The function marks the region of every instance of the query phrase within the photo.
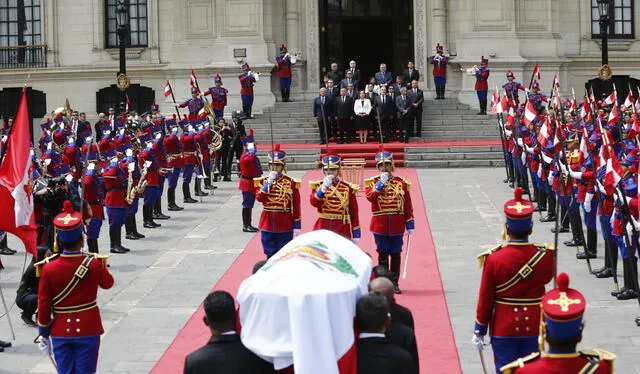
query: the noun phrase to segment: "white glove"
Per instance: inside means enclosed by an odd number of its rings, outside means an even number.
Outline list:
[[[326,192],[327,189],[332,185],[334,177],[333,175],[328,175],[324,177],[323,183],[321,187],[322,192]]]
[[[583,206],[585,212],[589,213],[591,210],[591,202],[594,196],[594,194],[592,193],[587,193],[585,197],[585,200]]]
[[[414,231],[414,229],[407,229],[407,231],[408,235],[412,235]]]
[[[277,172],[275,171],[271,171],[268,176],[268,181],[266,181],[270,184],[274,182],[276,180],[277,176]]]
[[[636,218],[632,216],[631,218],[633,222],[634,227],[637,232],[640,232],[640,223],[639,221],[635,219]]]
[[[552,173],[550,171],[549,174],[547,177],[547,181],[550,186],[552,186],[553,185],[554,177]]]
[[[297,237],[301,232],[301,229],[293,229],[293,237]]]
[[[573,179],[578,179],[582,180],[582,172],[577,172],[570,169],[568,169],[568,171],[570,175]]]
[[[352,242],[357,245],[358,245],[361,239],[362,238],[352,238]]]
[[[528,93],[530,92],[530,89],[529,88],[525,88],[524,91]]]
[[[472,338],[471,342],[476,348],[477,349],[481,351],[484,349],[484,343],[482,337],[477,336],[479,335],[474,334]]]
[[[52,351],[51,342],[50,338],[47,338],[41,337],[38,343],[39,348],[43,353],[47,355],[51,355]]]
[[[632,238],[632,236],[634,232],[633,228],[631,224],[632,223],[627,223],[626,227],[626,231],[630,238],[631,236]]]
[[[386,184],[388,182],[389,178],[390,177],[388,172],[382,172],[380,175],[380,181],[384,184]]]

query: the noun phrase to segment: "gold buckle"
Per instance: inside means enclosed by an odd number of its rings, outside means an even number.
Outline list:
[[[524,264],[526,265],[518,272],[520,276],[524,279],[526,279],[533,271],[533,270],[528,264]]]
[[[81,279],[85,276],[88,270],[89,270],[87,266],[82,265],[80,266],[79,266],[74,275]]]

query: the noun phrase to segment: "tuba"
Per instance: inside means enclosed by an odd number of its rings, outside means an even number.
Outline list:
[[[222,128],[216,130],[214,126],[211,130],[213,133],[213,137],[211,142],[208,146],[209,151],[217,151],[221,149],[222,145]],[[216,126],[218,125],[213,125]]]

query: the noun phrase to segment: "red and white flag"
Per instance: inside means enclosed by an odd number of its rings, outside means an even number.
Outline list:
[[[617,103],[616,91],[615,90],[603,101],[603,105],[611,105],[615,103]]]
[[[533,106],[530,101],[527,101],[523,119],[524,123],[528,126],[529,124],[535,120],[538,114],[534,107]]]
[[[606,191],[608,195],[612,195],[614,190],[617,186],[620,180],[622,175],[624,174],[617,156],[613,148],[609,148],[609,155],[606,166],[606,172],[605,176],[604,185]]]
[[[556,153],[561,151],[562,147],[562,143],[565,139],[562,133],[561,122],[557,121],[556,122],[556,128],[553,145],[556,152]]]
[[[628,109],[633,107],[634,105],[634,100],[630,90],[623,104],[622,105],[622,111],[626,111]]]
[[[191,88],[197,88],[197,78],[195,73],[193,69],[191,72],[190,79],[190,84]]]
[[[550,125],[549,118],[545,116],[545,120],[538,133],[537,136],[538,143],[544,148],[547,146],[549,139],[549,131]]]
[[[559,80],[557,76],[557,71],[554,75],[552,83],[553,89],[558,89],[560,88],[560,84]]]
[[[579,119],[583,119],[587,117],[591,110],[590,108],[588,96],[584,101],[580,111],[579,114]]]
[[[498,92],[496,91],[495,90],[492,94],[491,101],[490,106],[491,104],[491,113],[493,114],[497,114],[500,112],[497,112],[497,105],[498,105],[500,101],[500,97]]]
[[[33,201],[32,188],[30,184],[30,177],[32,164],[29,145],[30,140],[28,107],[26,97],[26,88],[24,88],[14,123],[10,131],[9,138],[5,155],[0,166],[0,204],[3,208],[3,213],[0,217],[0,230],[12,233],[20,238],[24,244],[26,250],[33,255],[37,255],[37,229],[33,214]]]
[[[614,105],[609,115],[607,122],[607,126],[614,126],[618,123],[619,117],[619,113],[617,107],[617,105]]]
[[[164,96],[167,97],[171,95],[172,91],[171,85],[170,84],[168,80],[167,80],[165,85],[164,92]]]
[[[534,80],[540,81],[541,79],[539,64],[537,62],[534,68],[532,76],[533,76]]]

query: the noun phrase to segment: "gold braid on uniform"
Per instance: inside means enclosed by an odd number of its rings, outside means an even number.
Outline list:
[[[379,194],[377,202],[380,210],[384,210],[389,208],[394,202],[398,211],[404,212],[404,191],[401,183],[395,183],[391,189],[387,183],[384,188]],[[382,208],[383,204],[386,208]]]
[[[336,186],[331,186],[331,188],[327,190],[327,195],[325,195],[324,201],[323,205],[324,205],[332,211],[342,211],[343,215],[343,223],[347,224],[351,224],[351,221],[349,211],[349,192],[347,189],[347,194],[343,195]],[[336,202],[326,198],[330,192],[332,196],[334,196],[339,200]]]

